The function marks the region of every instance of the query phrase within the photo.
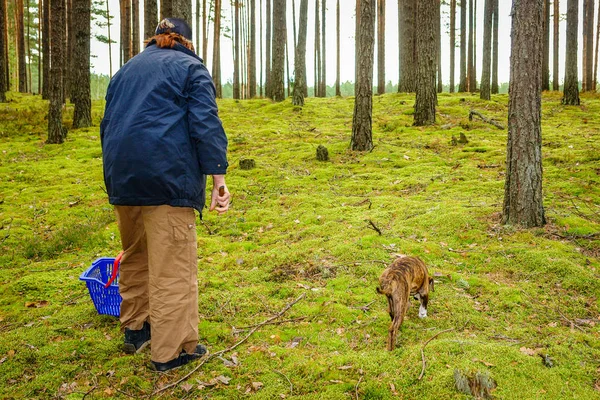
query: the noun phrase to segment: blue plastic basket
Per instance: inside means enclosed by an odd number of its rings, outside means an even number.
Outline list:
[[[105,285],[109,280],[111,276],[115,258],[99,258],[92,263],[91,267],[81,274],[80,280],[85,281],[92,300],[98,313],[108,315],[119,317],[120,313],[120,306],[122,299],[119,292],[118,281],[118,276],[107,289]]]

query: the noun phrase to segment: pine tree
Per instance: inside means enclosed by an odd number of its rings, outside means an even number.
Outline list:
[[[271,77],[272,59],[271,54],[272,42],[271,35],[272,31],[271,20],[272,16],[271,7],[271,2],[274,0],[266,0],[266,20],[265,33],[266,37],[265,44],[265,96],[269,98],[271,97]]]
[[[222,98],[221,72],[220,63],[220,46],[221,24],[221,0],[214,0],[214,31],[213,50],[212,73],[213,81],[215,85],[217,98]]]
[[[511,66],[509,96],[508,133],[505,192],[502,220],[504,224],[520,225],[527,228],[545,225],[542,191],[541,114],[543,27],[543,2],[536,0],[514,0],[512,12],[511,57]]]
[[[550,44],[550,0],[543,0],[544,4],[543,11],[543,46],[542,69],[542,91],[550,90],[550,70],[549,66]]]
[[[240,11],[240,5],[238,1],[234,0],[232,6],[234,9],[234,14],[235,16],[232,22],[234,26],[233,47],[233,51],[234,55],[233,60],[234,66],[233,77],[233,99],[240,99],[240,27],[239,29],[240,21],[239,13]]]
[[[492,0],[485,0],[484,13],[484,25],[483,48],[483,56],[482,73],[480,85],[481,85],[480,98],[484,100],[490,100],[491,96],[491,61],[492,39],[493,7]]]
[[[314,71],[315,75],[314,92],[315,97],[321,97],[320,88],[321,90],[321,69],[322,65],[321,60],[321,48],[320,11],[320,0],[315,0],[315,55],[314,59],[315,67]]]
[[[375,36],[375,24],[376,0],[360,0],[359,35],[356,36],[359,37],[357,54],[360,54],[360,59],[356,59],[357,80],[355,88],[356,95],[355,100],[353,120],[353,129],[351,141],[351,149],[357,151],[369,151],[373,149],[372,136],[372,109],[373,75]]]
[[[144,40],[148,39],[154,35],[158,21],[158,13],[157,0],[144,0]]]
[[[64,45],[66,29],[65,17],[65,0],[51,0],[50,32],[51,36],[50,71],[49,99],[48,126],[48,137],[46,143],[51,144],[58,144],[63,143],[66,137],[67,131],[62,122],[62,109],[64,101],[63,74],[63,65],[65,61],[64,53],[65,49]]]
[[[248,69],[249,67],[248,77],[249,93],[249,97],[252,98],[256,97],[256,39],[256,18],[255,11],[256,9],[255,0],[250,0],[250,37],[249,41],[250,47]]]
[[[132,56],[139,54],[140,50],[140,28],[139,24],[140,20],[139,9],[139,0],[132,0],[132,7],[131,18],[132,22],[131,26],[132,30]]]
[[[399,92],[415,92],[416,81],[415,77],[416,71],[416,52],[415,43],[417,0],[399,0],[399,25],[402,27],[399,30],[399,67],[400,73],[398,89]]]
[[[417,77],[416,96],[414,110],[414,125],[418,126],[429,125],[435,123],[436,115],[437,92],[436,87],[437,53],[437,45],[436,41],[430,39],[435,37],[440,20],[440,13],[439,0],[419,0],[417,3],[417,20],[420,23],[417,25],[416,48],[420,50],[417,53]]]
[[[273,55],[271,79],[271,93],[273,101],[281,101],[285,100],[284,74],[284,65],[286,34],[286,0],[273,0]]]
[[[578,32],[578,12],[579,0],[567,0],[567,21],[566,44],[565,74],[562,103],[566,105],[580,105],[578,82],[577,49],[578,45],[577,40]]]
[[[467,63],[467,91],[472,92],[476,91],[473,81],[475,81],[474,76],[475,71],[473,67],[474,65],[474,47],[473,18],[473,0],[469,0],[469,27],[468,40]]]
[[[16,0],[17,35],[18,43],[17,53],[18,63],[18,89],[20,93],[27,93],[27,76],[25,50],[25,40],[24,17],[24,11],[23,0]]]
[[[335,88],[336,96],[341,96],[340,81],[340,64],[341,60],[340,53],[341,55],[340,48],[340,0],[337,0],[336,13],[336,84]]]
[[[455,61],[456,39],[456,0],[450,0],[450,83],[449,92],[454,94],[455,90]]]
[[[326,42],[326,0],[322,0],[321,11],[321,66],[320,87],[319,91],[320,93],[320,97],[326,97]]]
[[[293,93],[292,103],[297,106],[304,106],[304,88],[307,84],[305,80],[306,72],[305,74],[306,66],[306,42],[308,23],[308,0],[301,0],[300,5],[299,25],[298,40],[295,52],[295,76],[296,78]]]
[[[560,33],[559,29],[560,15],[560,4],[559,0],[553,0],[554,6],[554,14],[553,19],[554,23],[553,36],[553,90],[556,91],[560,90],[559,85],[559,40]]]
[[[90,71],[90,12],[91,0],[72,0],[73,8],[72,20],[74,36],[74,52],[72,58],[72,69],[71,73],[72,79],[72,101],[74,105],[73,128],[77,128],[88,127],[92,125],[91,114]]]
[[[499,47],[498,38],[498,25],[499,21],[498,0],[492,0],[493,4],[493,18],[492,41],[492,73],[491,94],[498,94],[499,90],[498,79],[498,51]]]
[[[4,0],[0,0],[0,103],[6,102],[6,95],[5,93],[8,89],[8,85],[6,72],[7,66],[6,61],[4,56],[5,52],[5,48],[7,43],[6,38],[4,34],[5,31],[4,26],[6,23],[6,16],[7,12]]]
[[[467,3],[466,5],[467,0],[461,0],[461,17],[460,50],[460,66],[459,70],[460,75],[459,84],[459,92],[467,92],[467,76],[468,72],[467,67]]]
[[[49,99],[50,81],[49,75],[50,65],[50,4],[51,0],[43,0],[42,5],[42,58],[43,62],[42,77],[42,98],[46,100]]]

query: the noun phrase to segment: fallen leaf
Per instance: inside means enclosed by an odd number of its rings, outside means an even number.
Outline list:
[[[114,393],[114,392],[111,388],[107,388],[104,390],[104,394],[105,392],[108,396],[112,396]]]
[[[193,385],[188,383],[184,383],[186,384],[182,384],[181,387],[185,392],[189,392],[193,387]]]
[[[488,367],[495,367],[495,365],[491,363],[487,362],[486,361],[475,358],[473,358],[472,361],[475,362],[479,362],[483,364]]]
[[[215,380],[226,385],[230,384],[229,383],[232,378],[221,375],[215,378]]]

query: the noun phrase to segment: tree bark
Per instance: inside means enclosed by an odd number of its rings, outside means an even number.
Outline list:
[[[598,61],[598,57],[600,38],[600,0],[598,3],[598,17],[596,33],[596,44],[594,58],[594,62],[593,83],[592,90],[597,92],[597,81]]]
[[[583,91],[587,91],[594,90],[593,85],[593,77],[594,37],[594,0],[584,0],[584,63],[583,78],[585,83]]]
[[[358,54],[359,49],[360,27],[360,11],[361,9],[360,0],[356,0],[355,5],[355,81],[354,79],[355,86],[354,91],[356,96],[357,89],[356,88],[356,84],[358,81],[358,68],[359,52]]]
[[[249,97],[252,98],[256,97],[256,85],[257,87],[256,78],[256,17],[255,13],[256,9],[255,0],[250,0],[250,24],[249,28],[250,32],[249,46],[250,44],[249,63],[248,79],[249,91]]]
[[[263,59],[263,42],[262,38],[263,33],[262,0],[259,0],[259,19],[260,23],[259,36],[260,40],[259,41],[259,51],[260,55],[259,59],[260,61],[259,76],[259,97],[263,97]]]
[[[64,91],[63,86],[63,65],[65,61],[64,56],[65,49],[64,45],[66,25],[65,22],[65,0],[51,0],[51,16],[50,27],[51,37],[50,72],[49,99],[48,126],[48,137],[46,143],[51,144],[58,144],[63,143],[66,136],[66,129],[62,123],[62,112]]]
[[[271,2],[275,0],[266,0],[266,36],[265,47],[266,45],[265,54],[266,59],[265,62],[265,96],[271,99],[271,70],[272,66],[271,51],[272,42],[271,37],[272,30],[271,23],[272,14],[271,9]]]
[[[473,0],[469,0],[469,23],[468,52],[467,59],[468,66],[467,75],[467,91],[471,92],[475,92],[475,85],[473,84],[474,78],[474,43],[473,22],[474,18],[473,13]]]
[[[173,17],[173,0],[160,0],[160,20],[162,21],[164,18]]]
[[[234,7],[234,14],[235,16],[233,22],[234,39],[233,44],[234,59],[233,84],[233,99],[240,99],[240,31],[239,27],[240,23],[239,13],[240,7],[239,2],[236,0],[232,2],[232,7]]]
[[[567,21],[566,44],[565,74],[562,103],[566,105],[580,105],[578,82],[577,48],[578,24],[578,12],[579,0],[567,0]]]
[[[167,16],[168,17],[180,18],[185,20],[191,28],[192,26],[192,4],[191,0],[172,0],[172,14]]]
[[[498,38],[498,27],[499,19],[498,0],[493,0],[493,20],[492,43],[493,48],[492,51],[492,75],[491,94],[498,94],[499,90],[498,77],[498,51],[499,47]]]
[[[106,1],[106,5],[107,25],[108,49],[109,69],[109,76],[111,80],[113,75],[112,70],[113,72],[112,63],[112,45],[110,29],[111,25],[110,20],[110,16],[109,3],[110,2]]]
[[[32,81],[31,70],[31,66],[33,62],[31,50],[31,39],[30,29],[32,21],[31,22],[30,4],[30,0],[27,0],[26,6],[27,24],[27,41],[26,39],[27,47],[27,59],[30,61],[27,64],[27,80],[28,78],[27,84],[28,92],[33,94]]]
[[[132,57],[140,53],[140,28],[139,21],[140,23],[139,6],[139,0],[132,0],[132,10],[131,14],[132,22]]]
[[[120,6],[121,28],[120,36],[121,40],[120,42],[121,48],[121,65],[125,64],[131,57],[132,52],[131,39],[131,0],[120,0]]]
[[[402,27],[399,31],[399,68],[400,72],[398,92],[415,92],[416,86],[416,63],[415,32],[417,4],[417,0],[399,0],[399,14],[400,24]]]
[[[358,51],[360,58],[357,62],[357,79],[355,91],[356,91],[353,120],[353,130],[351,140],[351,149],[357,151],[369,151],[373,149],[372,136],[372,105],[373,83],[374,50],[375,40],[375,24],[376,0],[360,0],[360,17]]]
[[[437,93],[443,93],[443,86],[441,58],[442,54],[441,33],[441,18],[438,19],[436,27],[437,29],[436,36],[437,56],[436,60],[437,68]],[[437,0],[438,4],[438,9],[440,6],[440,0]],[[438,11],[438,17],[440,14],[441,10]]]
[[[315,0],[315,56],[314,60],[315,64],[315,72],[314,95],[316,97],[321,97],[321,92],[320,94],[321,86],[321,56],[320,17],[320,0]]]
[[[206,0],[202,0],[202,32],[203,36],[202,43],[202,58],[206,64],[207,61],[208,43],[208,17],[206,5]]]
[[[492,43],[491,39],[493,18],[493,9],[492,0],[485,0],[484,13],[484,25],[483,48],[483,52],[482,73],[480,85],[480,98],[484,100],[491,100],[491,51]]]
[[[477,54],[478,56],[477,47],[477,8],[478,0],[472,0],[474,1],[473,38],[473,70],[471,86],[473,92],[477,92]]]
[[[6,60],[4,56],[7,43],[5,35],[5,29],[7,11],[5,2],[4,0],[0,0],[0,103],[6,102],[6,96],[5,92],[7,91],[8,87],[6,72],[7,67]]]
[[[286,34],[286,0],[273,0],[273,56],[271,82],[271,89],[272,99],[275,101],[281,101],[285,100],[284,74],[284,65]]]
[[[221,24],[221,0],[214,0],[214,29],[213,52],[213,56],[212,75],[216,90],[216,98],[222,98],[221,72],[220,63],[220,46]]]
[[[16,0],[16,10],[17,26],[18,50],[17,54],[18,62],[18,72],[19,82],[18,89],[20,93],[27,93],[27,72],[26,68],[25,45],[24,15],[23,0]]]
[[[416,46],[419,50],[417,53],[417,81],[414,118],[414,125],[419,126],[434,124],[436,119],[435,117],[437,98],[436,86],[437,52],[437,43],[434,39],[437,31],[440,19],[440,5],[439,0],[419,0],[417,3],[417,21],[419,21],[417,28]]]
[[[378,80],[377,93],[380,95],[385,93],[385,0],[377,0],[377,47],[377,62]]]
[[[326,0],[322,0],[321,11],[322,16],[321,19],[321,72],[321,76],[320,80],[321,84],[320,91],[321,97],[326,97],[326,90],[327,86],[326,81],[326,35]]]
[[[297,106],[304,106],[304,87],[307,85],[304,77],[306,76],[305,72],[306,68],[306,48],[308,17],[308,0],[301,0],[300,7],[298,41],[295,52],[295,73],[296,81],[294,87],[292,102]]]
[[[467,90],[467,26],[467,9],[466,0],[461,0],[461,18],[460,51],[460,69],[459,88],[458,92],[466,92]]]
[[[42,72],[42,99],[49,99],[49,88],[50,80],[49,76],[50,60],[50,0],[42,0],[42,38],[42,63],[43,67]],[[0,0],[2,3],[6,0]]]
[[[73,96],[72,101],[74,105],[73,128],[77,128],[88,127],[92,125],[91,112],[90,73],[90,12],[91,0],[73,0],[73,17],[72,21],[73,25],[74,38],[74,52],[72,58],[72,69],[71,73],[72,79]]]
[[[340,85],[341,85],[340,78],[340,65],[341,59],[340,54],[340,0],[337,0],[336,13],[336,86],[335,88],[336,96],[341,96],[341,92]]]
[[[527,228],[545,225],[542,190],[541,118],[542,64],[543,2],[539,0],[513,0],[512,16],[511,75],[509,93],[509,106],[506,181],[502,220],[504,224],[520,225]]]
[[[456,32],[456,0],[450,0],[450,71],[449,92],[454,94],[455,90],[455,53],[456,40],[455,36]]]
[[[550,43],[550,0],[543,0],[544,4],[543,11],[543,41],[542,74],[542,91],[550,90],[550,69],[549,65]]]
[[[559,82],[559,40],[560,33],[559,29],[560,15],[560,4],[559,0],[553,0],[554,8],[554,14],[553,19],[554,23],[553,36],[553,91],[560,91]]]

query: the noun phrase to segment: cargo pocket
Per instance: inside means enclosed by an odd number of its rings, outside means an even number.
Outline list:
[[[193,210],[189,209],[182,212],[178,212],[168,213],[168,220],[172,230],[172,236],[174,241],[183,242],[195,241],[195,216]]]

